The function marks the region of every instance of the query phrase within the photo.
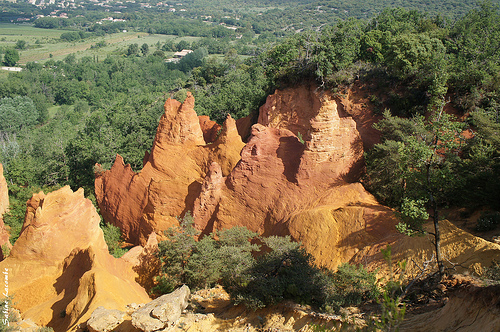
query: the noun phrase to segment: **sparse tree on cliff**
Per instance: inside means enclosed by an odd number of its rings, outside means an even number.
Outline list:
[[[444,267],[440,247],[439,209],[447,200],[447,196],[457,180],[452,168],[459,160],[457,153],[461,143],[460,136],[462,123],[452,121],[450,116],[444,112],[442,108],[428,119],[420,116],[409,119],[393,117],[386,111],[384,119],[379,122],[378,127],[384,134],[385,139],[383,143],[377,144],[367,156],[367,170],[370,181],[369,186],[382,194],[381,198],[391,205],[398,208],[401,221],[396,228],[402,232],[409,235],[423,232],[422,226],[430,217],[434,226],[434,232],[427,232],[434,236],[435,251],[439,272],[444,274]]]

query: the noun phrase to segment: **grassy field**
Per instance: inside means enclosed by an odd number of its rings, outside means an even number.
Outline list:
[[[68,55],[74,53],[78,59],[84,56],[94,56],[104,59],[108,54],[115,53],[124,53],[130,44],[136,43],[140,46],[145,43],[149,45],[151,53],[155,50],[158,42],[161,44],[168,40],[174,40],[174,44],[182,40],[186,40],[192,42],[200,38],[197,37],[180,37],[169,35],[150,35],[146,33],[138,32],[123,32],[101,37],[89,38],[75,42],[65,42],[60,39],[60,35],[66,31],[62,30],[42,29],[27,25],[7,24],[0,24],[0,47],[13,47],[18,40],[25,40],[28,45],[28,49],[20,51],[20,59],[18,64],[23,65],[29,62],[36,61],[42,63],[52,58],[57,61],[63,59]],[[92,49],[91,46],[101,41],[105,41],[107,46]]]

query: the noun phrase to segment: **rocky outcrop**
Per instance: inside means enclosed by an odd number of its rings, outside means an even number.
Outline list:
[[[210,120],[211,119],[207,116],[199,116],[198,119],[199,119],[200,127],[203,133],[203,136],[204,140],[207,144],[215,141],[222,128],[222,126],[221,126],[214,121]]]
[[[161,120],[152,150],[143,169],[138,173],[133,173],[118,156],[112,169],[96,178],[96,194],[105,219],[121,227],[131,242],[143,243],[151,231],[161,235],[163,230],[178,223],[176,217],[192,211],[196,228],[205,233],[241,225],[262,235],[290,235],[311,253],[319,265],[334,269],[338,264],[349,261],[366,263],[373,254],[367,248],[376,248],[377,254],[386,243],[412,244],[397,234],[392,210],[379,204],[358,182],[363,166],[363,144],[372,145],[378,137],[368,127],[366,118],[352,101],[335,98],[329,93],[310,85],[274,92],[260,109],[258,123],[253,125],[246,146],[242,143],[234,120],[228,117],[215,142],[203,145],[203,131],[196,129],[199,123],[192,108],[194,101],[190,94],[184,104],[169,100],[165,103],[165,114]],[[469,242],[460,250],[467,251],[476,245]],[[373,258],[374,265],[378,265],[378,258]],[[357,128],[363,131],[362,138]]]
[[[121,309],[131,302],[147,302],[149,298],[146,292],[134,281],[135,274],[129,264],[110,255],[99,225],[100,219],[90,200],[84,198],[82,189],[74,192],[68,187],[64,187],[46,195],[42,192],[36,194],[28,201],[25,221],[20,235],[12,249],[10,256],[0,263],[0,269],[9,271],[9,294],[13,294],[16,308],[20,310],[23,318],[28,317],[40,326],[51,326],[56,332],[76,330],[78,325],[86,321],[98,306],[105,306],[111,309]]]
[[[148,303],[141,308],[135,311],[132,315],[132,325],[142,331],[147,332],[157,331],[175,325],[181,316],[182,312],[187,307],[190,296],[190,289],[185,285],[184,285],[173,292],[162,296]]]
[[[143,169],[137,173],[133,172],[129,165],[125,165],[122,157],[118,155],[110,171],[97,175],[95,185],[96,197],[104,219],[120,227],[126,240],[135,244],[145,244],[150,233],[154,231],[161,237],[164,230],[178,224],[177,217],[194,210],[194,202],[199,195],[202,185],[212,163],[219,164],[224,176],[228,175],[240,159],[240,152],[244,145],[237,131],[235,121],[228,116],[215,142],[206,144],[199,120],[194,110],[194,98],[190,93],[183,104],[169,98],[165,104],[165,112],[161,118],[151,153],[147,155]]]
[[[153,288],[155,280],[155,276],[159,275],[161,264],[157,256],[158,248],[158,239],[156,233],[152,232],[149,236],[145,246],[136,246],[132,248],[121,257],[120,259],[129,263],[137,274],[136,281],[149,292]]]
[[[394,232],[394,218],[391,210],[382,206],[358,183],[351,183],[360,173],[362,162],[362,141],[356,130],[356,123],[350,118],[339,114],[336,101],[326,92],[318,91],[313,88],[302,87],[278,92],[268,98],[266,104],[260,108],[259,124],[253,125],[251,135],[241,154],[241,160],[225,179],[211,174],[205,178],[204,187],[195,208],[204,209],[205,213],[201,214],[194,213],[196,224],[201,226],[207,232],[214,229],[222,229],[240,225],[264,235],[291,235],[295,240],[300,241],[313,256],[319,265],[334,268],[340,263],[348,261],[365,246]],[[211,215],[205,211],[213,211]]]
[[[117,310],[110,310],[100,306],[92,313],[87,323],[87,327],[90,332],[107,332],[114,331],[125,319],[126,314],[124,312]]]
[[[361,169],[363,152],[362,142],[353,119],[339,112],[336,100],[328,93],[310,86],[280,91],[269,97],[260,111],[259,122],[253,126],[246,146],[242,142],[234,120],[228,116],[214,143],[207,143],[207,119],[197,119],[193,110],[194,98],[189,94],[183,105],[170,99],[165,103],[165,113],[161,119],[152,149],[145,160],[144,168],[135,174],[118,155],[112,169],[96,176],[96,195],[104,218],[122,229],[128,242],[144,244],[148,235],[153,231],[161,237],[162,231],[178,224],[177,217],[192,210],[196,228],[206,233],[238,225],[244,226],[263,235],[292,235],[294,239],[301,241],[314,256],[319,264],[334,268],[340,262],[348,260],[359,250],[383,233],[394,231],[391,210],[380,206],[359,184],[354,183]],[[204,123],[202,131],[199,123]]]

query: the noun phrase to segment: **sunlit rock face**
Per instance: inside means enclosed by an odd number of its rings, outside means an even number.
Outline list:
[[[112,309],[124,309],[126,304],[134,302],[138,303],[150,301],[146,291],[135,282],[136,275],[129,263],[111,256],[105,243],[103,233],[99,226],[100,218],[90,200],[84,198],[83,189],[74,192],[67,186],[46,195],[42,192],[34,195],[27,203],[26,215],[21,234],[11,250],[10,256],[0,263],[0,271],[7,271],[9,279],[8,290],[14,297],[14,306],[21,311],[23,318],[29,318],[40,326],[51,326],[56,331],[67,331],[76,329],[79,324],[85,322],[100,304]]]
[[[111,170],[96,175],[95,188],[97,200],[104,219],[120,227],[127,241],[136,244],[145,244],[150,233],[154,231],[162,238],[163,231],[178,224],[177,217],[196,210],[194,205],[201,192],[203,184],[213,162],[218,164],[224,177],[228,175],[240,159],[240,152],[244,145],[238,133],[234,119],[228,116],[221,129],[205,118],[199,119],[194,110],[194,97],[190,93],[182,104],[176,100],[168,99],[164,107],[165,111],[160,120],[151,151],[145,156],[143,169],[136,174],[129,165],[125,165],[123,158],[118,155]],[[215,126],[217,130],[214,138],[213,131]],[[213,141],[206,142],[205,138]]]
[[[146,154],[144,168],[136,173],[118,155],[112,169],[96,175],[96,197],[105,220],[121,227],[128,241],[137,244],[144,244],[151,232],[156,232],[161,239],[163,231],[178,224],[178,217],[189,211],[193,214],[195,226],[204,233],[240,225],[264,235],[289,235],[301,242],[314,256],[319,264],[334,268],[339,263],[348,260],[365,245],[380,235],[380,229],[392,233],[394,221],[390,210],[381,206],[356,182],[363,164],[363,144],[354,120],[339,111],[338,102],[328,93],[311,86],[305,86],[274,92],[260,109],[258,123],[253,125],[245,145],[242,141],[235,121],[229,116],[220,129],[206,118],[197,118],[194,109],[194,98],[189,94],[183,104],[171,99],[165,102],[165,112],[160,121],[151,152]],[[213,136],[213,129],[217,127],[217,136]],[[382,222],[384,227],[371,226]]]

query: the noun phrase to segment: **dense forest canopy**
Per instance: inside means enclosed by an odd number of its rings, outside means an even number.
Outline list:
[[[312,80],[324,88],[340,93],[357,79],[376,81],[377,90],[372,99],[380,111],[387,110],[380,129],[384,135],[383,142],[367,154],[368,170],[365,184],[384,202],[397,208],[414,193],[397,191],[403,181],[415,181],[416,192],[421,189],[417,174],[393,174],[408,144],[417,144],[407,139],[417,132],[433,133],[429,124],[415,119],[440,111],[446,102],[465,117],[467,126],[474,132],[473,138],[463,142],[445,162],[432,162],[439,174],[454,174],[454,180],[433,189],[440,204],[476,207],[480,204],[499,209],[496,197],[500,189],[500,108],[500,10],[494,2],[483,2],[478,5],[461,1],[444,1],[438,6],[428,1],[342,1],[338,2],[268,1],[231,2],[188,1],[183,3],[185,11],[170,11],[157,8],[156,3],[129,11],[123,7],[116,17],[127,21],[95,24],[106,15],[87,4],[68,11],[68,18],[45,17],[35,20],[35,26],[72,29],[61,35],[61,40],[74,42],[127,28],[157,34],[191,35],[201,37],[193,41],[166,42],[153,45],[134,43],[103,58],[70,54],[62,60],[50,59],[42,63],[28,62],[23,71],[0,76],[0,159],[12,192],[27,195],[29,190],[19,189],[70,184],[73,188],[84,187],[87,195],[93,195],[94,164],[98,163],[109,169],[117,152],[135,169],[140,169],[145,151],[150,148],[164,101],[171,96],[181,98],[188,89],[197,98],[196,111],[221,122],[228,112],[236,118],[254,114],[273,89]],[[57,7],[44,7],[2,2],[4,20],[16,13],[26,16],[39,14],[47,15]],[[165,54],[191,47],[195,51],[178,62],[165,62]],[[20,42],[13,45],[0,44],[3,62],[10,49],[22,50],[35,46]],[[390,8],[404,4],[406,8]]]
[[[281,33],[285,34],[302,30],[322,28],[322,26],[334,24],[337,20],[350,18],[369,19],[381,13],[384,9],[397,7],[424,12],[433,15],[442,15],[452,20],[462,17],[477,6],[478,1],[448,0],[437,2],[418,0],[395,1],[391,0],[363,1],[357,0],[329,1],[309,1],[305,0],[279,1],[256,0],[252,1],[202,0],[185,1],[181,3],[149,0],[131,2],[107,1],[102,3],[83,0],[68,4],[63,1],[56,1],[53,5],[38,1],[33,5],[26,1],[13,2],[1,1],[0,22],[34,21],[37,26],[48,28],[97,28],[96,22],[110,16],[127,21],[105,24],[112,30],[127,26],[149,31],[166,29],[162,25],[170,26],[172,20],[182,21],[192,35],[203,35],[208,25],[198,24],[203,22],[221,23],[246,29],[251,29],[258,34],[265,32]],[[179,24],[174,24],[179,28]]]

